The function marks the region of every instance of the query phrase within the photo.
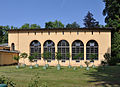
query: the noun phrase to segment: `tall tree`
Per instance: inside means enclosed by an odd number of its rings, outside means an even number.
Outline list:
[[[80,28],[80,25],[75,22],[71,23],[73,24],[68,24],[67,23],[66,28]]]
[[[54,20],[56,21],[52,22],[50,21],[45,23],[45,28],[64,28],[64,23],[63,25],[61,21]]]
[[[103,0],[103,1],[105,4],[105,9],[103,11],[103,15],[106,16],[105,21],[107,23],[107,27],[113,27],[114,29],[114,31],[116,31],[120,30],[120,1],[118,0]]]
[[[3,28],[2,30],[3,26],[0,26],[0,43],[2,43],[3,33]]]
[[[84,22],[85,27],[88,28],[92,28],[99,27],[99,22],[97,21],[93,18],[93,14],[88,11],[87,15],[85,16],[83,20]]]
[[[113,35],[112,40],[112,57],[116,58],[116,60],[117,58],[119,63],[120,61],[120,34],[117,32],[116,31]]]
[[[112,52],[112,57],[116,59],[119,59],[120,57],[120,32],[119,34],[120,28],[120,1],[118,0],[103,0],[103,1],[105,4],[105,9],[103,11],[103,15],[106,16],[105,21],[107,25],[105,26],[110,27],[114,28],[112,30],[112,49],[111,52],[112,50],[111,54]]]
[[[8,25],[6,26],[0,26],[0,43],[7,43],[8,41],[8,31],[6,30],[10,29]]]

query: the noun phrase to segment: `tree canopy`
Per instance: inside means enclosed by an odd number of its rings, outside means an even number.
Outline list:
[[[71,24],[68,23],[66,26],[66,28],[80,28],[80,25],[75,22],[74,22]]]
[[[27,23],[26,23],[19,28],[21,29],[40,29],[41,28],[40,25],[35,24],[31,24],[31,25]]]
[[[8,41],[8,34],[7,30],[11,28],[7,25],[8,26],[0,26],[0,43],[7,43]]]
[[[112,27],[116,30],[114,31],[118,30],[116,31],[120,30],[120,0],[103,0],[103,1],[105,4],[105,9],[103,11],[103,15],[106,16],[105,21],[107,23],[107,27]]]
[[[84,22],[85,27],[88,28],[92,28],[99,27],[99,22],[97,21],[93,18],[93,14],[88,11],[87,15],[85,16],[83,20]]]
[[[112,57],[110,58],[112,58],[111,62],[116,59],[120,59],[120,32],[119,34],[120,26],[120,1],[118,0],[103,0],[103,1],[105,4],[105,9],[103,11],[103,15],[106,16],[105,21],[107,24],[106,26],[108,27],[112,27],[113,29],[111,33],[112,33],[112,50],[111,54],[112,52]]]
[[[52,28],[50,29],[55,28],[64,28],[64,24],[61,23],[63,22],[55,20],[54,22],[50,21],[45,23],[45,28]]]

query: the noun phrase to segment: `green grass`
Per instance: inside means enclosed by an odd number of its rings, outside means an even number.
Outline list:
[[[49,69],[45,70],[42,69],[42,67],[31,69],[28,67],[18,69],[17,70],[15,66],[1,66],[0,69],[0,76],[3,75],[10,78],[12,81],[16,83],[16,87],[28,87],[28,85],[33,77],[37,74],[39,75],[40,79],[40,80],[39,84],[46,83],[48,87],[120,87],[120,66],[116,66],[106,67],[105,70],[102,70],[101,67],[98,67],[94,69],[90,68],[90,71],[86,71],[85,68],[77,68],[77,70],[73,70],[73,68],[63,67],[62,68],[60,71],[56,70],[56,67],[50,67]]]

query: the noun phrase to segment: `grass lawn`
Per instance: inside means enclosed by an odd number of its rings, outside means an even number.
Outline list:
[[[107,66],[103,71],[100,67],[94,68],[95,69],[90,68],[90,71],[86,71],[85,68],[78,68],[77,70],[73,70],[73,68],[69,69],[68,67],[62,67],[62,69],[60,71],[56,70],[56,67],[50,67],[49,69],[45,70],[42,69],[42,67],[31,69],[28,67],[18,69],[17,70],[15,66],[0,66],[0,76],[3,75],[10,78],[12,81],[16,83],[16,87],[28,87],[28,85],[33,77],[37,74],[39,75],[40,79],[39,85],[40,84],[45,83],[47,84],[47,87],[120,87],[120,66]]]

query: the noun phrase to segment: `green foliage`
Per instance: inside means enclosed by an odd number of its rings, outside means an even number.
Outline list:
[[[3,30],[1,28],[0,30],[0,43],[2,43],[3,34]]]
[[[34,58],[34,56],[30,56],[28,57],[30,62],[33,62]]]
[[[112,49],[111,52],[112,50],[111,54],[112,52],[111,63],[113,60],[115,65],[117,63],[115,63],[120,57],[119,58],[120,50],[120,34],[118,33],[120,29],[120,2],[119,4],[120,1],[118,0],[103,0],[103,1],[105,4],[105,9],[103,11],[103,15],[106,16],[105,21],[107,24],[106,26],[108,27],[112,27],[113,28],[111,34],[112,32]]]
[[[118,60],[117,58],[113,57],[111,57],[110,53],[106,53],[105,52],[104,57],[107,62],[107,64],[112,65],[116,65]]]
[[[93,18],[93,14],[88,11],[87,15],[85,16],[83,20],[84,22],[85,27],[88,28],[92,28],[99,27],[99,22],[97,21]]]
[[[42,55],[43,59],[46,60],[50,59],[51,57],[51,52],[44,52]]]
[[[39,85],[40,77],[37,75],[39,74],[35,75],[33,78],[32,77],[28,87],[41,87]]]
[[[3,33],[2,26],[0,26],[0,36],[3,36]]]
[[[18,64],[20,57],[21,56],[14,56],[13,59],[17,61]]]
[[[28,57],[28,54],[24,52],[25,53],[21,53],[20,56],[20,57],[25,59],[26,58]]]
[[[84,55],[83,53],[79,53],[75,55],[74,58],[76,60],[81,59],[85,56]]]
[[[7,43],[8,41],[8,31],[6,30],[10,29],[8,25],[6,26],[0,26],[0,43]]]
[[[40,85],[40,78],[38,74],[37,74],[32,78],[31,79],[31,80],[28,86],[29,87],[49,87],[45,84],[47,83],[42,83],[44,84]]]
[[[18,27],[11,26],[11,29],[18,29]]]
[[[105,9],[103,11],[103,15],[106,16],[105,21],[106,22],[108,27],[112,27],[116,30],[114,31],[120,30],[120,2],[119,4],[120,1],[118,0],[103,0],[103,1],[105,4]]]
[[[8,87],[15,87],[16,84],[8,78],[3,75],[1,76],[0,77],[0,84],[7,84]]]
[[[56,28],[64,28],[64,24],[62,24],[62,22],[56,20],[53,22],[50,21],[45,23],[45,28],[51,28],[49,29]]]
[[[67,54],[66,52],[66,57],[70,58],[70,56],[71,56],[69,52]]]
[[[30,29],[40,29],[41,28],[40,25],[35,24],[31,24],[30,27]]]
[[[85,61],[86,66],[89,67],[90,63],[91,62]]]
[[[118,58],[120,62],[120,34],[116,32],[115,32],[112,39],[112,56],[116,58],[117,60]]]
[[[75,22],[71,23],[73,24],[68,24],[67,23],[66,28],[80,28],[80,25]]]
[[[33,59],[37,59],[38,53],[36,52],[34,52],[32,56],[35,58]]]
[[[105,60],[110,61],[111,57],[110,53],[105,53],[104,56]]]
[[[101,65],[104,66],[107,64],[105,61],[101,61]]]
[[[58,61],[61,60],[62,56],[60,52],[56,52],[56,56],[55,57]]]
[[[0,84],[5,84],[6,82],[5,78],[2,74],[2,76],[0,76]]]
[[[30,24],[26,23],[19,28],[21,29],[30,29]]]
[[[97,58],[97,54],[90,54],[90,57],[89,57],[92,63],[93,61],[94,63],[94,59]]]
[[[26,23],[19,28],[21,29],[40,29],[40,25],[35,24],[31,24],[31,25],[27,23]]]

